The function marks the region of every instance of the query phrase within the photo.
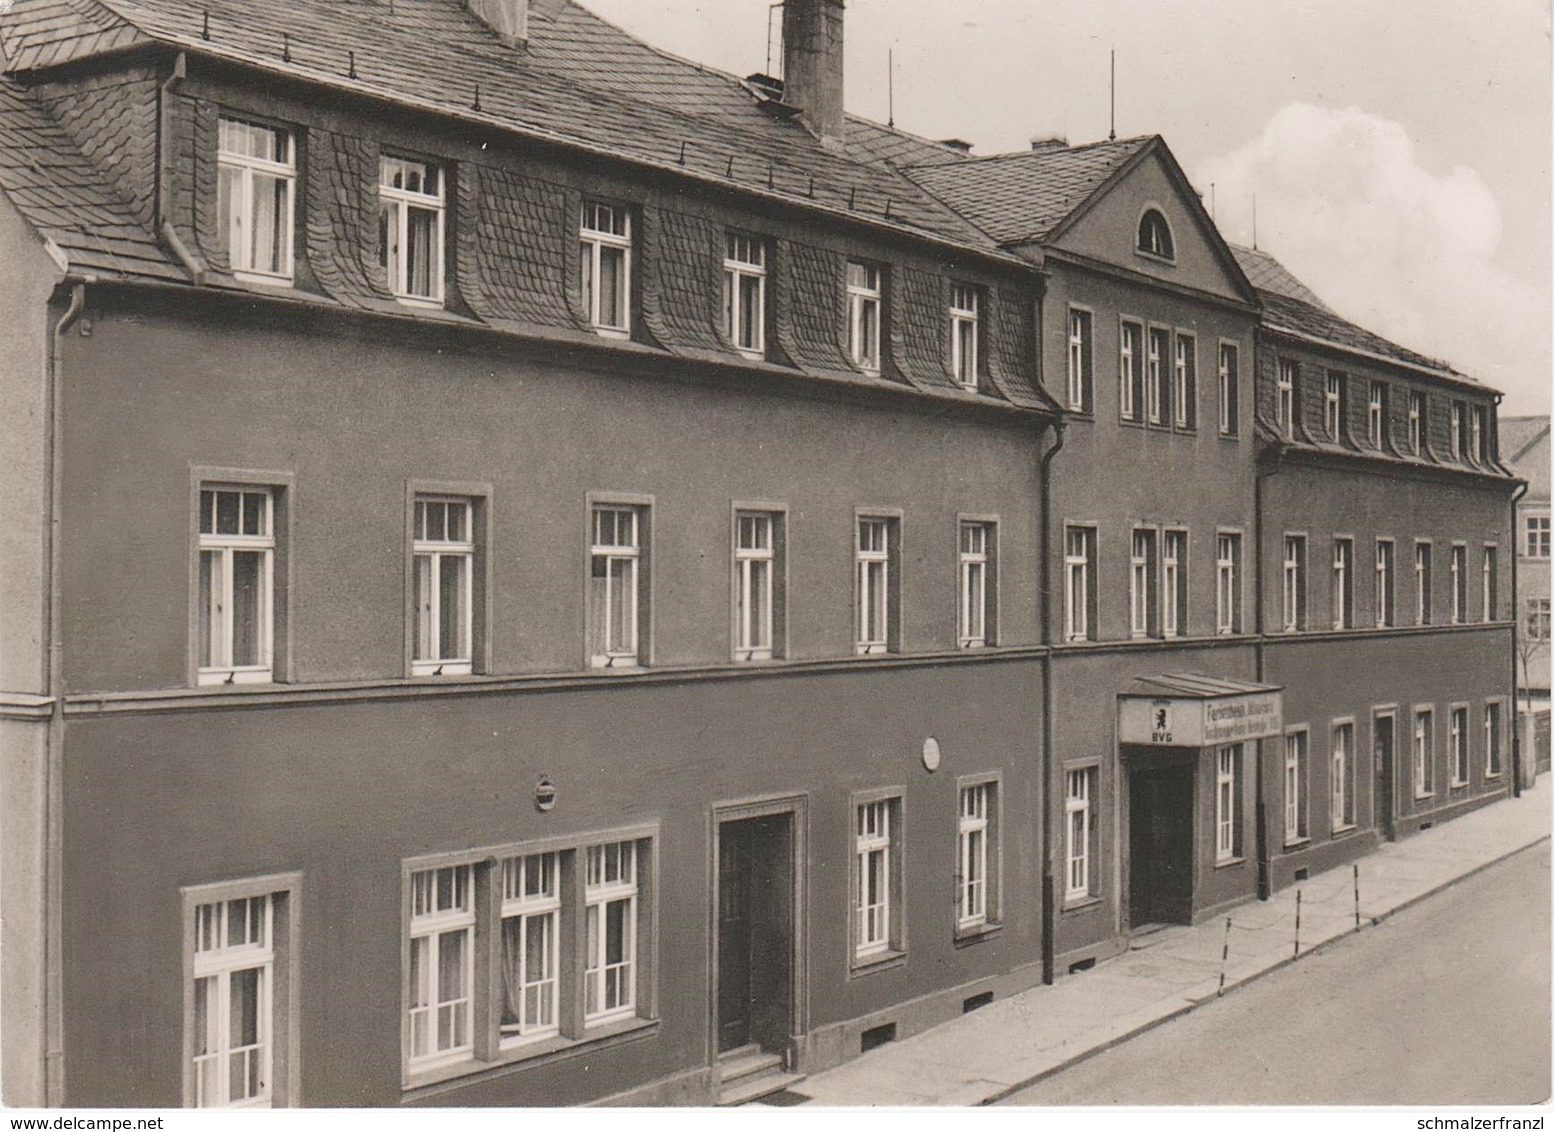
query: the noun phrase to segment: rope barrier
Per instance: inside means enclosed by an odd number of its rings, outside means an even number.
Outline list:
[[[1360,888],[1360,873],[1359,866],[1356,862],[1353,867],[1353,878],[1355,933],[1361,932]]]
[[[1294,945],[1294,953],[1293,957],[1298,959],[1300,952],[1300,930],[1303,890],[1297,889],[1295,912]]]
[[[1225,985],[1232,920],[1227,916],[1225,934],[1222,949],[1222,963],[1216,997],[1222,997]]]

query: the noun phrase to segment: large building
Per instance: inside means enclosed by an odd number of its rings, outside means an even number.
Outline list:
[[[1207,917],[1513,788],[1513,477],[1498,463],[1492,389],[1346,323],[1263,253],[1227,246],[1158,136],[984,158],[843,113],[841,0],[787,0],[783,81],[728,76],[651,49],[569,1],[15,0],[0,17],[0,245],[8,259],[1,395],[0,675],[3,1065],[7,1103],[89,1105],[484,1105],[735,1101],[1119,951],[1144,927]]]

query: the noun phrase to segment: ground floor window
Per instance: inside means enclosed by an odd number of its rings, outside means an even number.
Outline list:
[[[1345,722],[1334,725],[1331,743],[1331,823],[1334,832],[1352,828],[1355,823],[1354,800],[1355,790],[1355,731],[1353,722]]]
[[[1284,841],[1287,846],[1306,840],[1308,834],[1305,790],[1308,748],[1308,734],[1304,730],[1285,735],[1283,783],[1284,803]]]
[[[1243,747],[1240,743],[1218,747],[1216,754],[1215,826],[1216,830],[1215,860],[1222,863],[1240,858],[1242,854],[1242,826],[1239,788]]]
[[[854,846],[854,906],[853,947],[855,962],[863,964],[874,962],[904,950],[901,909],[901,799],[897,796],[862,800],[855,805]]]
[[[1433,712],[1429,709],[1420,709],[1415,711],[1412,737],[1413,757],[1414,792],[1416,799],[1430,796],[1434,791],[1433,732]]]
[[[1467,706],[1456,706],[1451,709],[1449,724],[1449,736],[1451,779],[1451,786],[1456,787],[1467,786],[1469,777],[1469,714]]]
[[[998,918],[999,843],[997,838],[998,808],[998,790],[996,781],[967,782],[963,781],[958,790],[957,833],[957,911],[956,926],[958,930],[976,929]]]
[[[1066,882],[1066,898],[1071,901],[1086,899],[1096,892],[1096,826],[1094,804],[1097,791],[1098,769],[1094,766],[1068,770],[1065,774]]]
[[[1503,771],[1503,754],[1502,750],[1503,736],[1502,703],[1490,702],[1485,705],[1484,714],[1486,775],[1491,777],[1500,775]]]

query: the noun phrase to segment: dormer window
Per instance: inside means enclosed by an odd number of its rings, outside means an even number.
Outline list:
[[[1140,252],[1168,260],[1174,259],[1174,244],[1169,226],[1164,216],[1158,209],[1150,208],[1145,211],[1139,222],[1137,247]]]
[[[217,206],[218,225],[232,272],[268,283],[290,283],[293,271],[293,204],[296,173],[295,145],[292,133],[284,128],[224,117],[219,122]]]
[[[587,201],[583,207],[580,237],[581,292],[590,323],[600,334],[625,338],[630,332],[631,217],[627,209],[621,206]]]
[[[724,315],[724,333],[741,354],[756,359],[764,357],[765,345],[764,331],[766,267],[765,244],[758,236],[729,233],[726,238],[723,285]]]
[[[388,274],[389,285],[396,296],[408,300],[439,304],[443,301],[445,186],[441,168],[434,164],[384,155],[380,162],[380,230],[379,261]]]
[[[976,390],[979,384],[979,322],[980,296],[977,288],[955,283],[951,289],[950,315],[952,372],[954,379],[963,389]]]
[[[850,359],[863,373],[880,374],[880,349],[881,311],[883,299],[883,282],[881,269],[872,265],[852,261],[847,264],[848,338]]]

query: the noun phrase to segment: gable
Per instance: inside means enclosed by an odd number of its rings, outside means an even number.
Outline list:
[[[1046,246],[1189,288],[1241,301],[1252,301],[1244,279],[1197,202],[1186,196],[1158,146],[1121,174],[1102,194],[1057,230]],[[1147,208],[1157,208],[1166,219],[1174,248],[1171,260],[1139,253],[1136,247],[1140,220]]]

